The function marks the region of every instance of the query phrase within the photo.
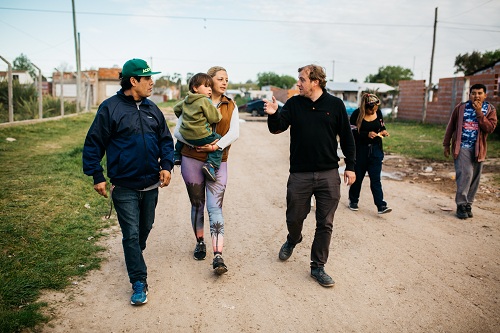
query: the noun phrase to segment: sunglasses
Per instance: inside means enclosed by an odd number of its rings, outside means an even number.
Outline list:
[[[365,107],[369,109],[373,109],[377,104],[378,103],[367,103],[366,102]]]

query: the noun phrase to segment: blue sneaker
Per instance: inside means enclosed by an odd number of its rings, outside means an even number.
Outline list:
[[[215,169],[212,164],[208,163],[204,163],[202,167],[202,170],[204,174],[206,179],[210,181],[216,181],[216,173]]]
[[[141,305],[147,303],[148,287],[147,283],[144,281],[137,281],[132,284],[133,293],[131,297],[131,304],[134,305]]]

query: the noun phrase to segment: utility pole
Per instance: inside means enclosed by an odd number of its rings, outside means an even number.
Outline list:
[[[81,84],[81,75],[80,56],[79,33],[77,33],[76,22],[75,5],[74,0],[72,0],[72,4],[73,24],[74,32],[75,46],[76,66],[77,70],[76,85],[77,85],[76,90],[76,112],[79,113],[80,111],[80,106]]]
[[[61,71],[56,68],[55,69],[60,75],[60,81],[61,89],[60,94],[61,112],[61,116],[64,116],[64,98],[63,87],[64,83],[63,79],[64,75],[64,70],[61,70]]]
[[[424,105],[422,117],[422,123],[425,123],[426,119],[426,115],[428,103],[429,95],[432,88],[432,78],[433,66],[434,56],[436,37],[437,20],[438,12],[438,7],[436,7],[435,10],[434,30],[433,33],[433,42],[432,49],[430,66],[429,83],[427,89],[426,87]]]
[[[38,71],[38,93],[39,111],[39,119],[42,119],[43,117],[43,105],[42,86],[42,78],[41,69],[34,64],[32,62],[33,67],[35,67]]]

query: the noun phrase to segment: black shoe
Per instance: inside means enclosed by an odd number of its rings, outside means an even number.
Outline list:
[[[383,214],[388,213],[392,211],[392,208],[390,208],[386,206],[380,206],[382,207],[378,207],[378,214]]]
[[[468,218],[472,218],[473,216],[471,204],[467,204],[466,203],[465,208]]]
[[[219,254],[218,254],[214,257],[213,262],[213,268],[215,272],[217,275],[221,275],[227,272],[228,271],[227,267],[224,263],[224,261],[221,255]]]
[[[335,283],[333,279],[324,271],[324,267],[319,267],[317,268],[311,268],[311,276],[315,279],[316,279],[319,284],[324,287],[330,287],[334,286]]]
[[[287,240],[282,246],[279,252],[279,259],[283,261],[287,260],[292,255],[295,245],[290,244]]]
[[[462,205],[457,205],[457,207],[456,216],[460,219],[467,219],[469,217],[466,210],[466,205],[464,204],[460,204]]]
[[[350,202],[348,206],[349,209],[353,211],[357,211],[359,210],[358,205],[358,203],[354,203]]]
[[[197,243],[194,251],[194,259],[197,260],[204,260],[206,256],[206,246],[204,242],[203,241],[199,241],[201,242]]]

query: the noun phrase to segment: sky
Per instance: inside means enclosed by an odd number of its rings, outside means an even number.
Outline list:
[[[457,76],[454,66],[455,56],[475,51],[484,52],[500,49],[500,0],[375,0],[220,0],[216,1],[196,0],[74,0],[77,31],[80,35],[81,70],[120,67],[130,58],[142,58],[150,64],[153,71],[163,72],[157,76],[203,72],[216,65],[226,68],[231,82],[236,83],[256,80],[258,73],[269,72],[297,77],[297,68],[309,64],[316,64],[325,68],[328,80],[344,83],[353,79],[363,82],[368,75],[377,73],[381,66],[399,66],[410,69],[417,80],[429,80],[433,39],[435,7],[438,11],[432,82],[436,83],[441,78]],[[71,0],[0,0],[0,56],[11,62],[22,53],[41,69],[43,75],[50,78],[55,68],[76,71],[75,43]],[[7,70],[7,65],[0,60],[0,70]]]

